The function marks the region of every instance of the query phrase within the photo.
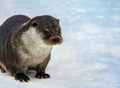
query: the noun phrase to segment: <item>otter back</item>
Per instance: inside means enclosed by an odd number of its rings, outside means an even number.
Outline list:
[[[12,38],[10,37],[14,34],[14,30],[15,31],[18,29],[14,27],[16,27],[20,25],[21,25],[29,20],[30,20],[30,18],[26,16],[22,15],[16,15],[14,16],[13,16],[7,19],[0,27],[0,64],[4,64],[4,65],[12,62],[13,64],[14,62],[13,58],[14,59],[15,59],[14,56],[10,42],[11,43],[12,42],[10,38]],[[11,58],[13,59],[8,59]],[[5,69],[4,66],[3,68]]]

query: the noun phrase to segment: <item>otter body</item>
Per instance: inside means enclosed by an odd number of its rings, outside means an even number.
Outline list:
[[[29,69],[36,70],[37,73],[36,73],[35,77],[38,78],[48,78],[51,76],[45,72],[45,69],[50,59],[51,52],[53,45],[61,44],[63,40],[62,39],[61,32],[61,28],[60,28],[58,19],[55,18],[51,16],[46,15],[42,16],[38,16],[33,18],[32,19],[24,15],[16,15],[7,19],[0,27],[0,65],[2,72],[8,72],[13,76],[14,76],[16,80],[18,80],[22,82],[26,82],[30,80],[28,76],[25,74]]]

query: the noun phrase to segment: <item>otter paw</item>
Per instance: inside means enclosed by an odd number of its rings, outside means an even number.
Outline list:
[[[1,72],[3,73],[7,72],[5,70],[1,68]]]
[[[50,75],[46,73],[37,73],[35,77],[38,78],[50,78]]]
[[[20,81],[21,82],[27,82],[31,79],[23,73],[16,73],[15,75],[15,79]]]

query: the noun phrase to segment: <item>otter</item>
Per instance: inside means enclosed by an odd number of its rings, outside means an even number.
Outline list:
[[[31,18],[30,17],[23,15],[15,15],[13,16],[8,18],[0,27],[0,67],[2,72],[7,72],[17,80],[18,80],[21,82],[27,82],[30,80],[29,76],[25,75],[28,70],[35,70],[36,72],[35,78],[49,78],[50,76],[49,74],[45,72],[45,70],[47,66],[50,59],[52,47],[55,45],[58,45],[62,43],[63,41],[60,24],[59,23],[59,19],[57,19],[49,15],[35,16],[37,17]]]

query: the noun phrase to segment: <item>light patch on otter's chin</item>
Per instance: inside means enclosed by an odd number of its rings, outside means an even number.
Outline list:
[[[23,34],[21,38],[23,42],[24,45],[21,47],[23,48],[20,52],[23,58],[28,59],[27,63],[29,64],[27,65],[32,65],[43,62],[47,57],[50,53],[52,48],[51,46],[45,44],[42,39],[42,35],[41,34],[37,32],[35,28],[32,27],[27,30],[29,31],[27,31]],[[25,48],[28,52],[28,54],[25,54],[24,50]]]

